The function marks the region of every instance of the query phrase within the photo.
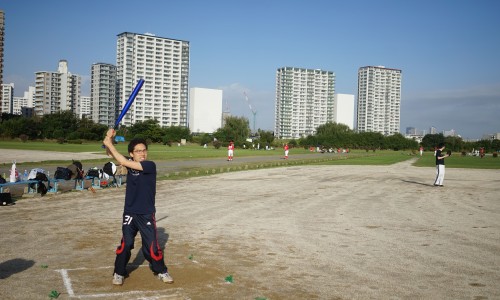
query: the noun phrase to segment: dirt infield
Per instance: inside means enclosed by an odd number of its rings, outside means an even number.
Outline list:
[[[178,181],[162,181],[157,184],[157,220],[162,244],[166,245],[166,260],[175,283],[167,286],[154,278],[139,250],[140,236],[136,240],[136,246],[131,259],[130,276],[120,288],[111,285],[115,249],[119,242],[124,188],[111,188],[90,192],[72,192],[41,198],[21,199],[15,206],[0,207],[0,299],[48,299],[52,290],[61,293],[59,299],[379,299],[500,299],[500,263],[500,172],[496,170],[447,169],[444,188],[431,186],[435,168],[416,168],[407,162],[390,166],[300,166],[227,173]]]

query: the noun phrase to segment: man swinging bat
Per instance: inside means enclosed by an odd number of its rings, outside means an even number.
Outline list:
[[[112,283],[115,285],[122,285],[127,274],[126,268],[131,256],[131,251],[134,247],[135,236],[140,232],[142,240],[142,251],[145,259],[149,261],[152,270],[160,280],[166,283],[174,283],[173,279],[169,274],[165,264],[162,250],[158,242],[155,214],[156,210],[155,205],[156,183],[156,164],[152,161],[147,161],[148,151],[148,147],[146,141],[142,139],[133,139],[128,146],[129,159],[118,152],[113,143],[113,139],[116,134],[115,129],[109,129],[103,141],[105,147],[108,154],[115,159],[117,163],[127,168],[126,191],[122,227],[122,237],[121,242],[116,251],[116,255],[113,279]]]
[[[142,239],[142,251],[145,257],[150,263],[152,271],[165,283],[174,283],[168,272],[164,260],[163,253],[158,243],[155,214],[156,172],[155,162],[147,161],[147,142],[142,139],[133,139],[128,146],[128,151],[131,159],[128,159],[118,152],[114,146],[113,141],[119,124],[130,108],[144,83],[144,79],[140,79],[130,95],[114,125],[114,129],[109,129],[103,142],[103,146],[106,150],[107,154],[115,159],[117,163],[127,168],[127,178],[125,202],[122,227],[123,234],[120,246],[116,250],[115,265],[112,284],[121,286],[127,274],[126,267],[130,258],[136,234],[140,232]]]

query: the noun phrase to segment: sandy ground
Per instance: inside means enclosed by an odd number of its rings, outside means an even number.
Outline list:
[[[15,206],[0,207],[0,299],[48,299],[50,291],[61,292],[60,299],[358,299],[500,299],[500,172],[496,170],[447,169],[444,188],[432,186],[435,168],[416,168],[405,162],[390,166],[298,166],[227,173],[178,181],[158,181],[157,200],[157,217],[161,243],[165,244],[166,260],[175,283],[167,286],[154,278],[139,250],[140,240],[138,236],[129,269],[130,275],[121,287],[111,286],[114,251],[119,241],[125,188],[107,188],[95,192],[70,192],[48,197],[21,199]]]

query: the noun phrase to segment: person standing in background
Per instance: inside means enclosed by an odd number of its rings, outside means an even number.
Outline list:
[[[445,147],[444,143],[440,143],[436,151],[436,178],[434,184],[434,186],[444,187],[443,186],[445,171],[445,164],[444,159],[450,156],[450,154],[444,154],[443,151]]]
[[[234,143],[231,141],[228,146],[228,159],[226,160],[231,161],[233,160],[234,150]]]

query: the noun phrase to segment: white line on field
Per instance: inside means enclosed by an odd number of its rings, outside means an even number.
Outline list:
[[[68,273],[66,269],[63,269],[59,270],[55,270],[58,271],[60,273],[63,279],[64,286],[66,287],[67,292],[70,297],[74,297],[74,292],[72,288],[71,281],[68,275]]]
[[[178,294],[170,295],[162,295],[162,292],[171,292],[174,290],[170,289],[164,289],[166,290],[144,291],[130,291],[126,292],[108,293],[95,294],[79,295],[75,296],[75,295],[69,297],[81,299],[88,298],[93,298],[112,297],[116,297],[116,298],[129,295],[141,294],[143,295],[149,293],[154,293],[157,295],[150,296],[146,296],[139,298],[142,299],[157,299],[159,298],[161,294],[161,299],[166,299],[171,297],[174,298],[178,298],[179,296]],[[183,290],[181,289],[176,289],[179,290]]]
[[[111,293],[92,294],[82,295],[75,295],[72,286],[71,280],[69,276],[68,271],[73,271],[95,269],[110,269],[114,267],[108,266],[106,267],[101,267],[91,268],[83,267],[68,269],[59,269],[55,271],[61,274],[65,288],[70,298],[77,298],[81,299],[86,298],[116,297],[129,295],[140,294],[154,293],[158,295],[159,292],[169,292],[184,290],[181,288],[177,288],[165,290],[143,291],[134,291]],[[161,295],[162,299],[167,299],[164,297],[177,297],[180,295]],[[134,265],[130,264],[129,266],[142,267],[149,267],[146,265]],[[143,299],[157,299],[157,296],[150,296]]]

